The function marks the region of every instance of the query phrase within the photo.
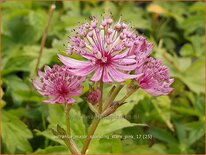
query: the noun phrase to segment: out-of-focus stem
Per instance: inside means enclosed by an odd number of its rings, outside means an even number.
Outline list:
[[[51,23],[51,21],[54,11],[56,7],[55,4],[52,4],[50,7],[48,21],[43,34],[41,41],[41,45],[37,61],[35,72],[39,72],[38,71],[39,68],[40,62],[42,55],[46,40],[48,34],[48,30]]]
[[[87,137],[84,145],[81,151],[82,154],[85,154],[88,148],[91,141],[92,137],[94,134],[97,127],[99,123],[101,118],[97,116],[97,118],[96,116],[92,122],[90,130]]]

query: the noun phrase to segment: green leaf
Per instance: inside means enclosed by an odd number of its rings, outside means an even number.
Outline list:
[[[141,7],[137,7],[132,3],[124,3],[123,5],[122,3],[122,8],[121,12],[123,16],[123,19],[128,22],[132,22],[130,23],[137,28],[145,29],[149,30],[151,29],[151,25],[150,20],[147,20],[147,15],[145,15],[145,9],[144,11]]]
[[[36,68],[37,60],[39,54],[40,46],[33,45],[35,46],[25,46],[21,49],[15,50],[16,49],[11,49],[8,54],[4,57],[4,64],[2,73],[4,77],[5,76],[14,72],[20,71],[29,72],[33,75],[34,72]],[[57,50],[53,49],[44,48],[43,53],[41,59],[39,68],[41,68],[43,65],[48,64],[57,53]]]
[[[37,136],[42,136],[47,138],[51,140],[60,144],[65,145],[63,141],[61,139],[54,135],[52,133],[49,129],[42,131],[40,131],[36,129],[33,131],[35,131]]]
[[[116,138],[115,139],[111,138],[103,138],[101,139],[94,139],[92,140],[87,152],[89,154],[94,154],[98,152],[100,154],[106,154],[110,153],[113,154],[122,153],[122,144],[120,139]]]
[[[2,140],[3,142],[6,146],[9,151],[9,153],[15,153],[15,150],[18,149],[24,152],[25,153],[30,153],[32,152],[32,148],[29,142],[28,143],[28,139],[32,138],[32,134],[30,130],[27,127],[19,118],[12,114],[3,110],[2,113]]]
[[[180,145],[179,147],[181,152],[182,153],[186,153],[187,151],[187,147],[189,147],[189,143],[190,143],[187,138],[186,127],[185,129],[185,124],[182,124],[178,122],[177,124],[177,122],[175,123],[178,137]]]
[[[180,54],[183,56],[193,56],[194,53],[193,48],[191,44],[185,44],[180,50]]]
[[[188,107],[178,106],[173,106],[172,109],[173,110],[182,114],[183,115],[190,115],[199,116],[199,113],[193,109],[188,109]]]
[[[149,133],[152,134],[153,137],[157,138],[157,139],[167,143],[170,144],[176,144],[178,142],[175,137],[172,133],[164,129],[154,128],[150,128]]]
[[[18,77],[14,75],[10,75],[12,76],[6,76],[6,78],[4,78],[4,81],[7,86],[7,91],[5,92],[11,95],[14,102],[15,103],[22,103],[20,102],[24,101],[25,98],[18,94],[18,92],[22,90],[22,91],[26,91],[29,92],[30,90],[27,84],[25,84],[23,80]]]
[[[47,147],[43,149],[39,149],[33,153],[37,154],[68,154],[69,151],[68,150],[65,146],[50,146],[48,147]]]
[[[95,135],[106,135],[115,131],[122,129],[126,127],[136,126],[139,124],[131,123],[130,122],[121,116],[123,115],[119,112],[115,112],[114,114],[110,115],[107,117],[102,119],[99,124],[96,130]]]
[[[46,25],[47,19],[48,18],[46,12],[45,12],[42,10],[31,11],[27,9],[13,9],[9,11],[11,12],[6,14],[7,10],[4,11],[5,15],[3,19],[3,28],[11,38],[14,42],[22,44],[30,44],[35,42],[39,40],[41,37],[43,33],[43,31]]]
[[[27,66],[29,66],[31,62],[34,58],[30,56],[25,56],[20,55],[13,57],[9,59],[4,67],[5,68],[2,72],[2,75],[5,76],[7,74],[18,71],[22,71],[29,72],[30,70],[31,69]]]
[[[123,153],[128,154],[165,154],[167,153],[166,148],[164,145],[159,144],[155,144],[151,147],[149,147],[146,145],[136,145],[132,144],[134,145],[126,145],[125,144]]]
[[[166,124],[171,131],[174,131],[174,128],[172,123],[171,122],[171,116],[170,107],[171,101],[169,97],[167,96],[160,96],[153,100],[152,101],[155,108],[161,117],[162,119]]]
[[[199,58],[200,58],[205,55],[205,49],[204,51],[205,47],[205,40],[204,35],[192,35],[194,36],[189,36],[188,39],[192,44],[194,49],[195,55]]]
[[[205,66],[204,68],[205,64],[205,59],[199,59],[195,61],[183,74],[181,78],[189,87],[189,88],[197,93],[205,93]]]
[[[145,95],[148,95],[141,89],[138,90],[138,91],[133,94],[126,100],[126,104],[123,105],[117,109],[117,111],[122,113],[123,115],[127,115],[133,108],[134,106],[138,104],[139,101],[145,97]],[[126,92],[125,88],[124,90],[121,90],[116,99],[117,101],[121,99],[126,93]]]
[[[204,121],[200,120],[202,121],[194,122],[193,122],[186,124],[186,125],[190,132],[189,131],[189,135],[188,139],[189,145],[192,145],[193,144],[198,140],[205,135],[205,130]]]

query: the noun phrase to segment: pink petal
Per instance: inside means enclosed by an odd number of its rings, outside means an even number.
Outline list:
[[[69,67],[74,68],[81,68],[91,63],[89,62],[81,61],[67,57],[63,56],[58,54],[59,60],[64,64]]]
[[[103,82],[112,82],[112,80],[108,72],[108,68],[106,67],[104,68],[103,77]]]
[[[128,54],[128,52],[123,52],[123,53],[115,55],[113,58],[114,60],[123,58],[127,56]]]
[[[113,66],[121,70],[128,71],[130,71],[136,69],[137,65],[136,64],[132,65],[125,66],[113,63],[112,66]]]
[[[70,96],[79,96],[82,92],[82,88],[84,87],[82,87],[78,89],[69,93]]]
[[[52,99],[42,101],[45,103],[52,104],[53,104],[57,103],[60,98],[59,96],[56,97]]]
[[[103,67],[98,67],[98,68],[95,73],[91,79],[93,81],[99,81],[100,80],[102,75]]]
[[[140,75],[134,75],[126,74],[112,68],[113,67],[108,67],[110,76],[112,77],[114,81],[121,82],[127,79],[137,78],[136,77]]]
[[[109,75],[111,76],[114,81],[121,82],[125,80],[121,75],[120,73],[122,72],[120,72],[118,71],[109,66],[108,67]],[[122,73],[122,74],[123,74],[124,73]]]
[[[77,85],[81,85],[80,84],[85,78],[86,77],[82,77],[81,79],[78,78],[80,77],[73,79],[69,85],[67,86],[70,87],[77,87]]]
[[[115,62],[123,65],[127,65],[136,63],[136,60],[135,59],[123,58],[124,59],[119,59],[113,61]]]
[[[32,82],[35,88],[39,90],[42,90],[42,86],[34,80],[32,80]]]
[[[51,68],[47,65],[45,65],[44,70],[45,72],[50,71],[51,71]]]
[[[92,72],[97,68],[97,66],[89,64],[90,65],[87,65],[84,67],[80,69],[72,70],[70,70],[71,72],[78,76],[86,76]]]
[[[38,74],[40,78],[44,78],[45,74],[40,70],[38,70]]]

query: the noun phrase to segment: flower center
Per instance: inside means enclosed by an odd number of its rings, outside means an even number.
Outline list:
[[[62,96],[67,96],[69,92],[66,86],[63,85],[62,84],[58,90],[58,93]]]
[[[111,55],[106,53],[106,51],[103,56],[99,59],[96,60],[96,64],[101,65],[107,65],[111,64]]]

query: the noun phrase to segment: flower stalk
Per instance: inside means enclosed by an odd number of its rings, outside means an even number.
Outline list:
[[[96,115],[91,125],[91,127],[87,137],[84,145],[81,151],[82,154],[85,154],[87,150],[92,139],[92,135],[93,136],[98,125],[101,119],[101,117],[97,116]]]
[[[101,78],[100,83],[100,88],[101,94],[101,98],[99,102],[99,106],[98,104],[99,108],[99,113],[103,112],[102,111],[102,106],[103,92],[103,82]]]
[[[106,100],[105,105],[103,109],[104,112],[108,107],[109,107],[116,97],[120,91],[123,87],[125,85],[118,84],[115,89],[111,92],[111,96],[107,99],[109,100]]]

